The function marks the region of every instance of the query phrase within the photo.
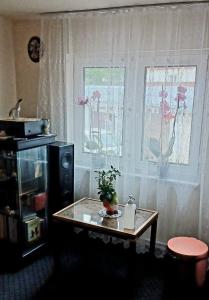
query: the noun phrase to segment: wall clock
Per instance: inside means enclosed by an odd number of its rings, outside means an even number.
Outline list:
[[[34,36],[32,37],[31,37],[28,43],[28,54],[31,60],[36,63],[39,62],[41,55],[42,57],[41,48],[41,42],[39,37],[38,36]]]

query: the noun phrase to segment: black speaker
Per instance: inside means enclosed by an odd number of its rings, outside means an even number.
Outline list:
[[[57,211],[73,203],[74,195],[74,145],[58,141],[48,145],[48,178],[49,182],[48,195],[48,209],[50,215]]]

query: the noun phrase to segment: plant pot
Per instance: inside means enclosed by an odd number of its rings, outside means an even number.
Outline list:
[[[108,200],[103,200],[103,205],[105,209],[107,214],[110,215],[117,214],[118,212],[118,205],[116,203],[112,203]]]

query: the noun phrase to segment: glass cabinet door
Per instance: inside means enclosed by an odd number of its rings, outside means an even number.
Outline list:
[[[47,150],[46,146],[42,146],[17,152],[17,166],[18,180],[19,190],[20,212],[22,218],[31,218],[31,214],[37,214],[44,218],[46,209],[47,187]]]

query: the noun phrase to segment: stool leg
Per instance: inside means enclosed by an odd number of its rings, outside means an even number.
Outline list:
[[[202,287],[204,283],[206,275],[208,265],[208,261],[207,258],[208,257],[204,258],[196,262],[195,271],[195,275],[196,283],[198,287]]]

